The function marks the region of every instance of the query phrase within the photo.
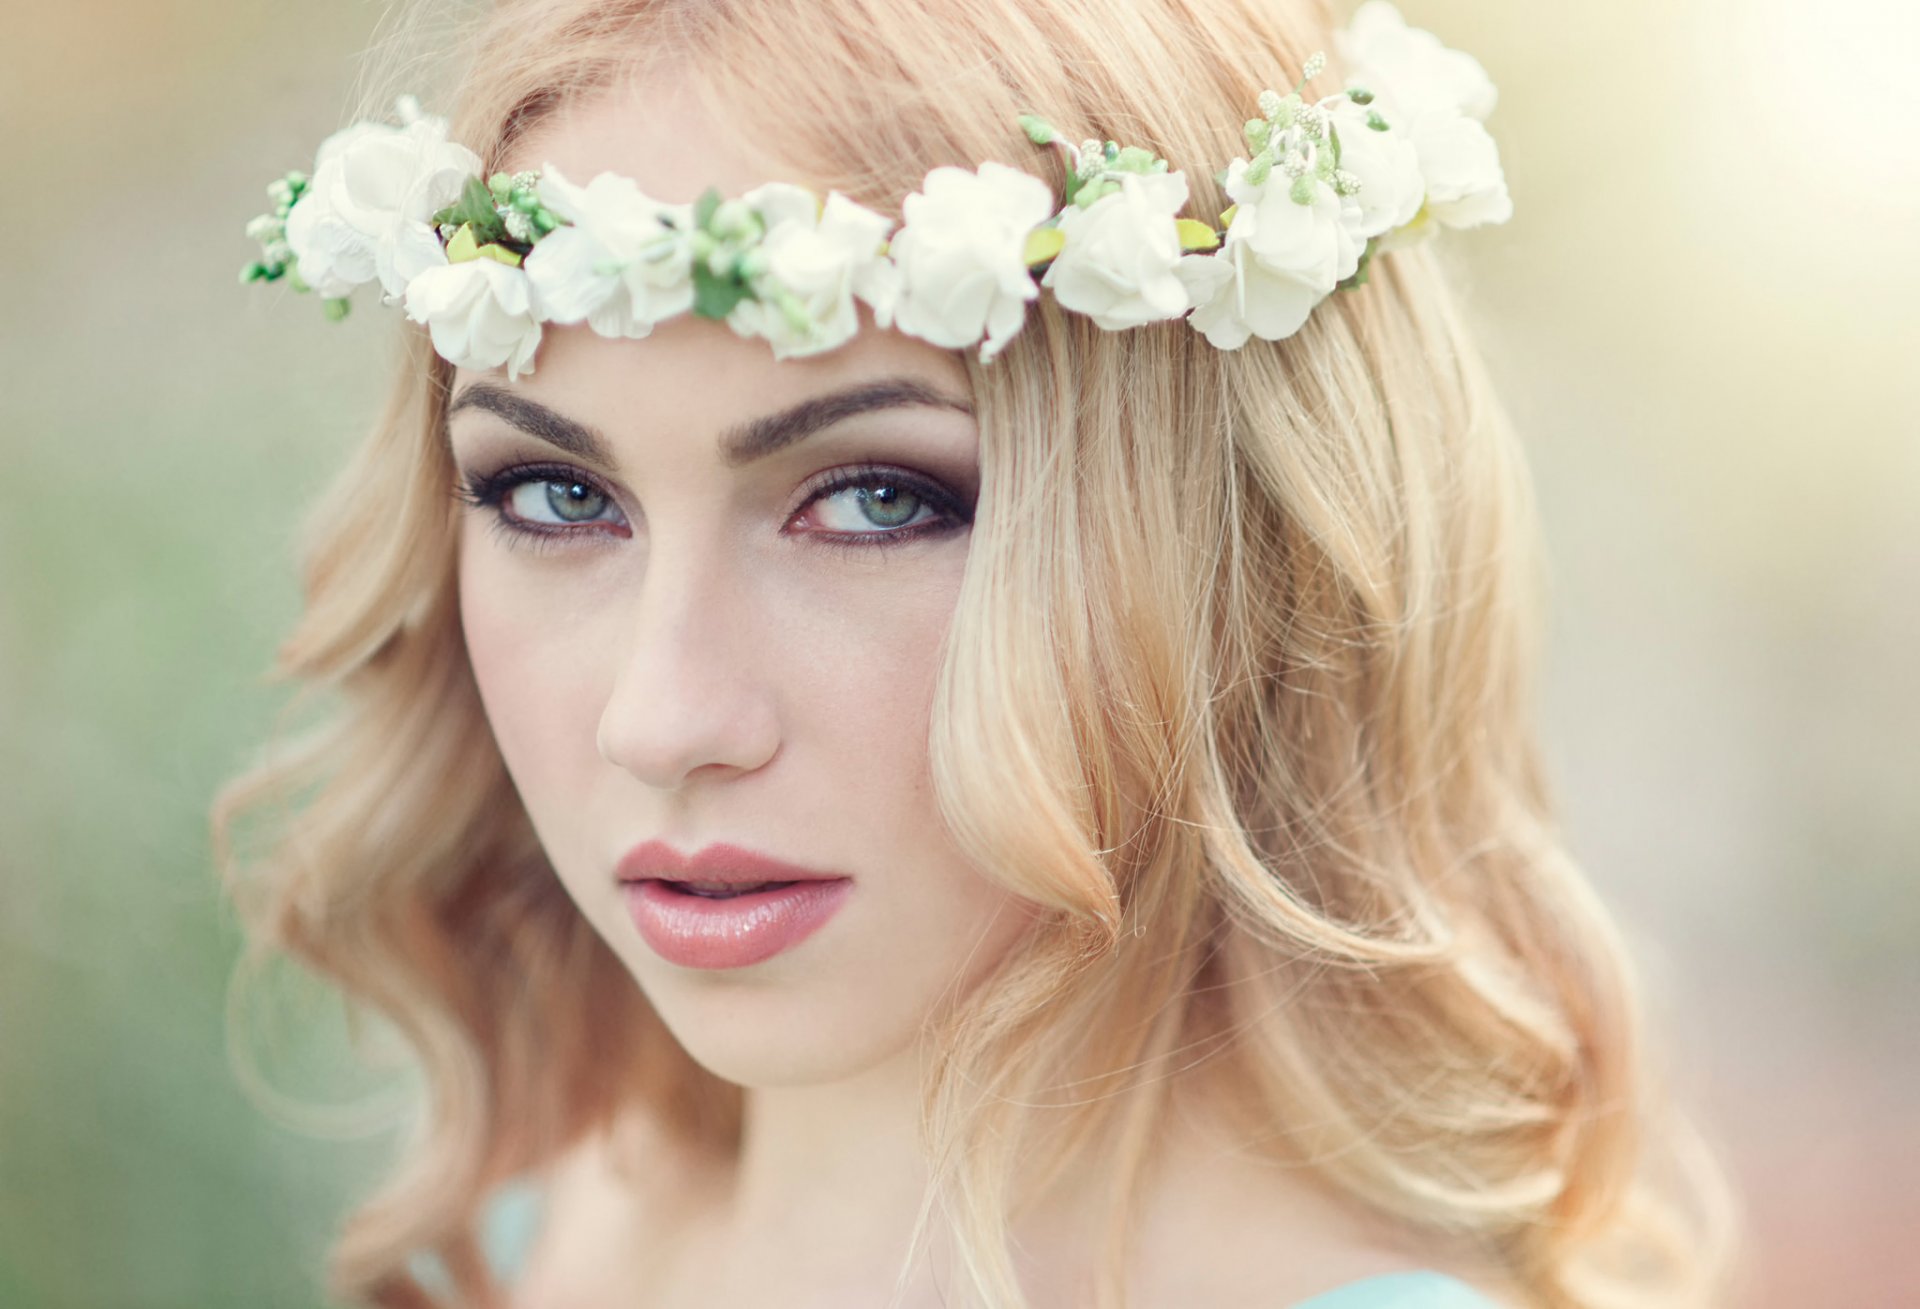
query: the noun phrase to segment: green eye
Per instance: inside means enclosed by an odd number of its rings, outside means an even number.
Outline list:
[[[561,479],[522,481],[506,495],[509,510],[514,516],[533,523],[566,524],[593,521],[603,516],[608,506],[608,496],[586,483]]]
[[[561,520],[571,522],[588,521],[599,516],[606,503],[606,497],[583,483],[545,482],[547,503]]]

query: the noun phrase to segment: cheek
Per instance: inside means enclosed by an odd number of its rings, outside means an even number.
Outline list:
[[[499,558],[476,550],[463,557],[460,568],[460,598],[463,631],[476,684],[501,756],[537,824],[544,818],[544,798],[566,789],[597,761],[597,647],[576,625],[551,612],[551,592],[530,586]]]

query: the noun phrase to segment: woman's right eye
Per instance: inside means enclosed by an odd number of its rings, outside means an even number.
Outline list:
[[[579,535],[592,523],[624,527],[624,521],[609,494],[580,472],[562,467],[518,465],[490,474],[470,474],[462,482],[455,495],[465,504],[491,512],[494,529],[522,538],[548,538],[528,544],[549,544],[556,538]]]
[[[514,517],[530,522],[557,524],[581,523],[595,520],[611,503],[606,495],[587,483],[579,481],[544,480],[525,480],[514,484],[503,497]]]

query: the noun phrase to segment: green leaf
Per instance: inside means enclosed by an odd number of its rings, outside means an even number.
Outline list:
[[[1027,236],[1023,251],[1023,261],[1030,269],[1057,256],[1065,245],[1065,236],[1058,227],[1042,226],[1034,228]]]
[[[1043,119],[1033,114],[1021,114],[1017,121],[1032,143],[1039,146],[1046,146],[1058,139],[1058,132]]]
[[[453,221],[468,222],[484,226],[498,222],[491,191],[478,177],[470,177],[466,182],[458,208],[460,212]]]
[[[463,225],[472,223],[482,235],[490,235],[501,224],[494,207],[492,194],[485,183],[477,177],[470,177],[465,184],[461,197],[456,202],[433,215],[431,221],[436,228],[445,224]]]
[[[448,241],[445,251],[449,263],[455,264],[469,261],[479,257],[478,243],[472,223],[462,225],[452,238]]]
[[[722,200],[722,196],[717,188],[710,186],[696,201],[693,213],[696,228],[704,229],[709,225]]]
[[[1100,177],[1092,180],[1082,187],[1076,189],[1073,203],[1082,208],[1089,207],[1099,200],[1121,189],[1119,182],[1109,177]]]
[[[1176,224],[1181,249],[1188,251],[1210,250],[1218,247],[1220,243],[1219,235],[1208,225],[1202,221],[1190,218],[1178,218]]]
[[[732,278],[715,275],[704,263],[694,263],[692,270],[695,294],[692,312],[700,316],[713,319],[724,319],[748,293],[747,287]]]
[[[1378,246],[1377,238],[1368,241],[1359,257],[1355,272],[1338,284],[1338,289],[1354,289],[1367,283],[1370,262]]]
[[[1076,202],[1077,195],[1084,180],[1078,173],[1071,169],[1066,172],[1063,188],[1062,209],[1072,205]]]

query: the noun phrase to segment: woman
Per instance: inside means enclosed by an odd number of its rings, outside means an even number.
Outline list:
[[[378,273],[416,321],[392,404],[314,518],[305,609],[280,670],[345,698],[320,733],[227,788],[215,828],[260,948],[287,950],[394,1023],[419,1052],[430,1093],[426,1131],[385,1188],[350,1217],[333,1256],[334,1293],[370,1304],[645,1305],[1602,1306],[1710,1303],[1722,1269],[1718,1182],[1645,1071],[1629,965],[1609,918],[1556,839],[1529,718],[1537,606],[1526,474],[1427,245],[1345,254],[1345,286],[1300,314],[1180,262],[1192,323],[1070,313],[1071,282],[943,337],[960,311],[908,265],[913,195],[938,165],[1019,167],[1058,192],[1085,161],[1050,132],[1142,143],[1187,177],[1190,215],[1230,228],[1218,164],[1256,142],[1250,106],[1330,41],[1318,7],[1237,0],[990,0],[929,6],[866,0],[534,0],[499,4],[475,38],[450,131],[500,185],[473,213],[483,230],[537,172],[554,205],[605,173],[675,205],[789,183],[910,220],[892,239],[899,295],[862,288],[858,320],[826,350],[781,335],[819,322],[661,305],[512,319],[433,288],[511,264],[556,307],[601,272],[528,253],[557,220],[530,202],[510,237],[411,273],[391,240]],[[226,851],[238,816],[301,796],[274,845],[245,871]],[[326,247],[309,216],[299,274],[330,296]],[[632,296],[714,293],[688,271]],[[518,1236],[500,1227],[505,1203],[530,1205]],[[726,900],[725,880],[781,886]]]

